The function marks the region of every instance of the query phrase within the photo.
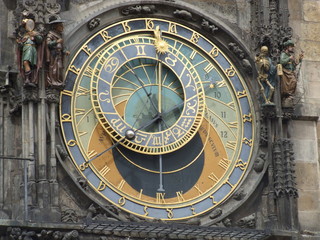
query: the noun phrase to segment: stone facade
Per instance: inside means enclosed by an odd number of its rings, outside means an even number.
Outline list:
[[[58,16],[66,20],[64,33],[66,46],[72,53],[77,49],[80,39],[74,39],[88,34],[88,21],[113,8],[129,5],[162,3],[194,10],[202,17],[207,16],[231,33],[237,44],[227,46],[240,66],[245,67],[244,60],[251,63],[261,47],[260,37],[265,33],[264,25],[270,26],[272,35],[278,31],[278,25],[284,26],[283,35],[270,36],[274,60],[279,56],[279,48],[273,44],[285,36],[290,36],[292,27],[292,38],[296,44],[296,54],[304,50],[304,58],[299,71],[299,79],[294,109],[277,122],[273,112],[262,120],[264,127],[281,125],[285,141],[290,140],[288,144],[282,143],[287,155],[286,161],[292,161],[289,143],[293,144],[294,170],[289,169],[285,174],[292,174],[297,184],[298,198],[286,195],[282,198],[275,197],[273,181],[277,181],[278,172],[276,158],[256,159],[257,166],[262,160],[262,167],[255,167],[255,172],[263,175],[255,193],[243,203],[243,209],[236,210],[228,218],[220,219],[221,209],[216,209],[209,217],[215,223],[201,233],[208,234],[208,239],[214,239],[212,233],[216,230],[234,229],[229,227],[243,227],[250,236],[262,234],[274,235],[267,239],[320,239],[320,102],[320,42],[319,38],[320,26],[320,0],[197,0],[151,0],[145,1],[127,0],[115,1],[92,0],[48,1],[41,2],[59,2],[63,7]],[[0,45],[1,49],[0,54],[0,156],[17,157],[16,159],[0,159],[0,239],[101,239],[164,239],[169,236],[173,239],[205,239],[195,235],[183,235],[184,230],[189,232],[198,220],[182,226],[176,225],[173,230],[159,222],[141,224],[142,233],[137,230],[136,217],[124,214],[117,215],[131,233],[113,230],[121,227],[114,222],[113,214],[118,211],[110,207],[96,204],[86,194],[88,187],[85,181],[74,179],[67,174],[68,164],[67,155],[59,144],[59,134],[53,134],[59,127],[56,117],[56,102],[45,98],[46,94],[55,97],[55,92],[40,91],[35,101],[29,101],[22,89],[22,82],[18,72],[14,31],[18,5],[24,1],[0,0]],[[108,20],[119,17],[117,11],[111,11]],[[234,198],[239,201],[245,198],[240,190]],[[24,188],[26,169],[29,180],[27,190]],[[25,202],[29,207],[28,218],[31,222],[26,221]],[[22,160],[35,157],[43,160],[36,162]],[[269,146],[270,152],[277,156],[277,148]],[[257,84],[253,82],[252,86],[257,95],[259,91]],[[35,133],[32,139],[26,137],[33,128]],[[249,72],[253,77],[257,74],[255,70]],[[32,193],[25,199],[25,191]],[[5,87],[7,79],[10,83],[10,87]],[[270,163],[268,171],[264,161]],[[292,220],[285,219],[288,212]],[[268,137],[278,137],[276,132]],[[268,143],[267,138],[262,145]],[[234,235],[239,234],[235,229]],[[98,220],[99,224],[93,221]]]

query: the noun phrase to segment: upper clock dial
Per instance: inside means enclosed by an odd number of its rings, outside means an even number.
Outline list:
[[[65,142],[75,166],[93,189],[100,195],[119,208],[142,217],[169,220],[181,220],[206,213],[225,202],[240,184],[247,171],[250,162],[254,144],[255,114],[248,88],[236,68],[217,46],[196,31],[178,23],[160,19],[133,19],[116,23],[101,30],[84,43],[69,65],[66,77],[66,88],[61,95],[61,124]]]
[[[185,55],[174,55],[171,47],[165,54],[157,54],[153,38],[141,36],[131,36],[115,42],[104,52],[97,62],[93,70],[95,74],[92,79],[91,89],[94,108],[101,123],[112,138],[133,151],[151,154],[162,154],[171,152],[180,148],[193,138],[200,126],[204,115],[204,93],[200,79]],[[131,139],[126,138],[126,132],[132,129],[135,133],[135,137]]]

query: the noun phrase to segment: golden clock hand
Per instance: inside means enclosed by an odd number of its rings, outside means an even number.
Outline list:
[[[144,85],[144,83],[137,75],[132,69],[132,67],[129,61],[128,63],[130,67],[127,66],[127,64],[124,65],[136,78],[144,91],[146,95],[150,101],[157,114],[159,113],[158,110],[151,97],[151,93],[148,93]]]

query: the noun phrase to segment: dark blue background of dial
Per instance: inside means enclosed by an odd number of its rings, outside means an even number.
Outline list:
[[[185,193],[193,187],[202,173],[204,162],[204,154],[199,154],[204,146],[198,133],[192,140],[182,148],[171,153],[162,155],[163,160],[163,172],[176,170],[185,166],[195,159],[199,155],[196,161],[183,170],[168,174],[163,174],[163,187],[165,190],[165,198],[177,197],[177,192],[181,191]],[[155,155],[146,155],[131,151],[119,145],[118,149],[113,152],[116,165],[124,180],[134,189],[139,192],[143,188],[143,194],[152,197],[156,197],[156,193],[159,186],[159,173],[154,173],[146,171],[132,164],[123,157],[119,152],[119,150],[129,159],[138,165],[151,170],[159,171],[159,156]]]

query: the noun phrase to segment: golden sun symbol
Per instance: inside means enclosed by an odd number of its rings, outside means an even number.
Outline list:
[[[156,39],[154,45],[155,43],[155,46],[157,53],[163,54],[167,52],[168,52],[169,48],[169,44],[164,40],[160,39],[161,40]]]

